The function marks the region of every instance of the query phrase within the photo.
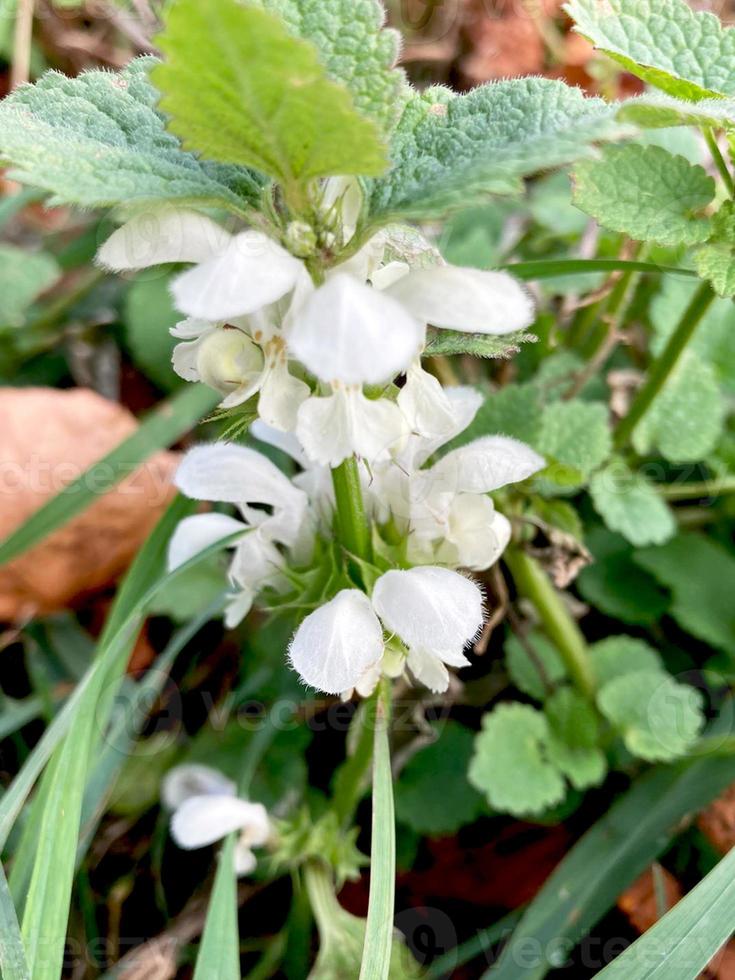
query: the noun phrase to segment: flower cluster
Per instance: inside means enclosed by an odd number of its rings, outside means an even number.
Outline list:
[[[225,622],[236,626],[259,597],[289,596],[299,571],[316,561],[333,534],[337,504],[330,470],[357,456],[374,557],[367,571],[335,577],[296,632],[289,651],[290,662],[306,683],[326,693],[370,692],[382,672],[394,677],[407,668],[414,678],[438,693],[449,685],[448,666],[465,666],[464,649],[484,623],[481,589],[461,571],[487,570],[498,558],[510,539],[510,525],[488,495],[508,484],[524,480],[543,467],[543,459],[521,442],[502,436],[482,437],[434,458],[441,449],[470,425],[483,399],[471,387],[444,388],[420,363],[429,328],[501,335],[528,327],[534,318],[533,303],[523,288],[508,274],[447,266],[421,236],[412,232],[412,249],[400,249],[401,236],[384,229],[358,247],[357,236],[361,199],[358,183],[337,178],[325,182],[317,208],[320,246],[333,260],[312,263],[316,238],[309,226],[293,222],[275,238],[253,228],[232,235],[203,213],[171,208],[131,219],[106,241],[97,258],[102,266],[120,271],[173,262],[191,266],[172,279],[175,306],[187,317],[175,327],[174,369],[186,380],[201,381],[221,392],[225,410],[258,401],[252,435],[291,454],[300,471],[291,479],[258,450],[228,443],[196,447],[185,457],[176,484],[190,498],[237,506],[239,519],[216,511],[183,520],[170,545],[170,567],[176,567],[214,543],[239,534],[229,571],[232,593]]]

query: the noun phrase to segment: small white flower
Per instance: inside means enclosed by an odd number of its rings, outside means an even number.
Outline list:
[[[236,591],[226,611],[225,622],[229,629],[236,626],[249,611],[258,592],[267,586],[278,588],[286,586],[285,575],[286,561],[278,545],[285,546],[294,561],[303,561],[312,551],[314,535],[314,524],[306,494],[292,484],[282,472],[262,454],[248,448],[226,444],[195,447],[184,458],[176,474],[175,483],[183,493],[194,499],[237,504],[244,521],[216,513],[195,515],[180,522],[169,543],[168,562],[170,569],[176,568],[206,548],[240,531],[243,537],[235,545],[229,574]]]
[[[345,590],[305,619],[294,636],[289,653],[291,663],[308,685],[331,694],[338,694],[360,685],[369,687],[384,650],[383,626],[408,646],[408,667],[417,679],[437,692],[446,690],[450,679],[445,665],[460,667],[468,663],[463,654],[464,646],[478,634],[483,622],[483,596],[476,584],[451,570],[437,567],[420,567],[407,570],[389,571],[377,580],[371,600],[358,590]]]
[[[115,231],[99,250],[96,259],[97,264],[108,270],[116,272],[138,270],[161,264],[176,263],[196,263],[203,262],[225,249],[231,240],[230,234],[216,222],[202,214],[193,210],[170,207],[153,208],[134,217]]]
[[[204,765],[183,765],[174,768],[166,775],[162,788],[162,801],[173,813],[171,820],[171,834],[179,847],[188,851],[210,845],[235,832],[240,831],[235,851],[235,871],[240,876],[250,874],[256,869],[257,861],[252,849],[264,846],[274,834],[265,806],[236,797],[236,785],[218,771]]]

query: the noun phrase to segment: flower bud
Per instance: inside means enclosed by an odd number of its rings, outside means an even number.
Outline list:
[[[301,221],[291,221],[286,229],[285,242],[288,251],[293,255],[302,258],[307,258],[315,254],[317,247],[317,237],[315,231],[308,223]]]
[[[235,328],[225,328],[216,330],[204,339],[199,350],[197,361],[197,370],[202,381],[209,386],[223,393],[229,393],[248,383],[263,370],[264,360],[261,350],[246,334]]]

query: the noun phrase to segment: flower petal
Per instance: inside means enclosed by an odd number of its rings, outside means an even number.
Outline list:
[[[509,521],[495,510],[492,500],[488,496],[477,494],[459,494],[454,499],[450,509],[447,535],[437,551],[437,560],[444,564],[450,564],[476,571],[482,571],[490,567],[498,560],[509,543],[511,535],[511,526]]]
[[[481,591],[474,582],[449,569],[432,566],[423,566],[405,570],[392,570],[380,577],[374,587],[372,598],[374,608],[386,628],[395,633],[410,649],[422,648],[443,658],[460,656],[465,645],[476,636],[483,623],[483,599]]]
[[[196,263],[203,262],[227,248],[232,236],[210,218],[193,210],[166,208],[149,210],[136,216],[116,230],[99,250],[96,259],[97,265],[112,271],[122,271],[135,270],[166,263]]]
[[[434,693],[442,693],[446,691],[449,685],[449,673],[444,663],[436,656],[421,648],[417,648],[409,651],[407,659],[407,666],[416,679]]]
[[[238,878],[247,876],[253,873],[257,866],[257,859],[248,845],[238,840],[236,843],[234,851],[234,861],[235,873]]]
[[[506,273],[458,267],[448,265],[415,270],[392,285],[386,292],[396,299],[414,316],[437,327],[487,334],[503,334],[527,328],[536,319],[532,297],[519,282]]]
[[[308,502],[304,493],[293,485],[283,473],[265,456],[253,449],[227,443],[196,446],[186,454],[176,473],[175,484],[185,495],[197,500],[207,500],[242,504],[247,503],[304,511]]]
[[[336,274],[308,298],[296,317],[288,336],[289,347],[295,356],[319,379],[330,383],[337,380],[347,384],[377,384],[390,379],[405,370],[421,346],[425,333],[424,326],[409,314],[392,298],[346,274]]]
[[[188,316],[217,321],[253,313],[265,306],[278,300],[293,289],[298,279],[305,274],[303,265],[275,242],[260,232],[246,231],[232,238],[226,249],[214,257],[177,277],[172,284],[172,291],[177,308]]]
[[[196,369],[200,379],[208,386],[224,394],[228,394],[245,389],[256,388],[264,367],[264,358],[261,350],[245,333],[235,328],[216,328],[198,341]]]
[[[168,548],[168,571],[176,569],[207,548],[239,531],[247,534],[248,530],[246,525],[232,517],[217,513],[209,513],[188,517],[179,522],[170,540]]]
[[[243,829],[254,819],[259,819],[259,810],[262,805],[248,802],[229,795],[205,795],[188,798],[174,814],[171,823],[171,833],[179,848],[189,850],[207,846],[225,837],[232,832]]]
[[[409,470],[419,467],[443,445],[465,430],[472,422],[483,401],[483,395],[475,389],[465,386],[443,388],[444,395],[449,404],[453,420],[443,433],[430,436],[413,433],[409,436],[406,445],[399,458],[399,462]]]
[[[386,399],[368,399],[357,386],[344,387],[339,385],[330,397],[311,397],[299,409],[296,432],[308,458],[314,462],[322,465],[337,466],[345,459],[355,454],[371,462],[388,458],[402,449],[408,434],[407,424],[398,406]]]
[[[367,669],[378,663],[383,652],[383,638],[382,629],[368,598],[359,590],[343,590],[333,599],[306,617],[297,631],[289,649],[289,660],[305,684],[330,694],[338,694],[356,686]]]
[[[296,426],[298,411],[301,406],[311,394],[311,390],[307,384],[290,374],[285,357],[281,354],[271,358],[262,382],[258,404],[259,415],[267,425],[284,432],[292,432]]]
[[[447,490],[451,489],[457,492],[480,493],[491,492],[512,483],[521,482],[546,466],[545,460],[530,447],[516,439],[504,436],[489,436],[478,439],[447,454],[430,471]]]
[[[406,383],[398,394],[397,402],[413,433],[428,438],[450,438],[456,425],[454,408],[439,380],[422,368],[420,358],[417,358],[407,371]]]
[[[187,799],[199,796],[215,795],[236,796],[236,785],[220,771],[209,766],[198,764],[183,764],[174,767],[165,774],[161,788],[161,799],[164,806],[171,811],[177,810]]]
[[[307,458],[301,445],[296,435],[290,432],[285,432],[268,425],[261,419],[256,419],[250,426],[250,434],[260,441],[266,444],[278,449],[288,455],[304,469],[308,466]]]

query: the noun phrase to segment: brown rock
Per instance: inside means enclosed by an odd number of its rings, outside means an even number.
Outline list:
[[[176,453],[159,452],[90,507],[25,554],[0,569],[0,620],[16,620],[35,613],[46,613],[65,608],[84,595],[109,585],[124,571],[174,495],[171,479],[177,463]],[[134,432],[138,423],[126,409],[85,388],[66,391],[38,388],[16,389],[0,389],[0,413],[3,423],[0,433],[0,540],[5,538],[62,489]]]

